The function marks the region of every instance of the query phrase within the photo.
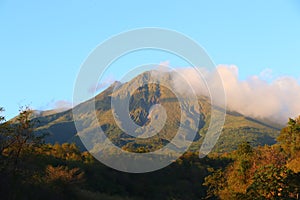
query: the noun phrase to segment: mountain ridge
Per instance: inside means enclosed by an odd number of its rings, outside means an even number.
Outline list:
[[[97,118],[96,122],[91,123],[91,130],[97,126],[103,128],[106,135],[111,141],[121,148],[135,151],[135,147],[151,148],[147,150],[153,151],[162,146],[173,138],[180,122],[180,111],[178,102],[174,93],[162,85],[154,83],[147,84],[150,78],[152,71],[147,71],[124,83],[119,82],[115,82],[93,98],[79,104],[73,108],[75,109],[85,117],[91,117],[90,113],[84,113],[84,107],[91,103],[95,100],[95,105]],[[254,146],[268,144],[274,144],[279,133],[280,125],[274,125],[264,121],[245,116],[235,111],[228,111],[226,115],[226,119],[223,131],[214,151],[221,152],[234,150],[243,139],[252,142]],[[164,107],[169,115],[167,123],[158,135],[153,137],[147,142],[143,142],[139,139],[135,139],[121,130],[115,122],[112,114],[111,101],[113,95],[118,95],[122,98],[122,95],[127,95],[128,88],[136,86],[136,81],[140,87],[134,90],[130,96],[129,112],[132,120],[137,124],[143,126],[149,124],[151,120],[149,118],[150,110],[153,105],[160,104]],[[47,115],[39,116],[36,118],[39,122],[35,129],[36,133],[47,132],[51,133],[44,141],[54,143],[74,142],[82,148],[84,148],[79,138],[73,119],[72,108],[64,111]],[[208,127],[210,115],[210,99],[204,96],[199,96],[200,119],[198,128],[193,125],[195,120],[191,117],[188,117],[191,111],[191,105],[187,105],[183,112],[187,120],[183,126],[186,131],[197,131],[196,138],[190,138],[186,135],[187,139],[192,140],[191,150],[197,151],[202,142]],[[165,80],[171,80],[171,76],[170,72],[164,72],[163,75]],[[153,147],[153,144],[157,144],[157,148]]]

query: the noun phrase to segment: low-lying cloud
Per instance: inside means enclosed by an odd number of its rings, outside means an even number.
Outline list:
[[[117,80],[112,76],[109,76],[107,77],[96,85],[95,86],[91,86],[89,89],[89,93],[94,94],[96,92],[97,92],[101,91],[109,86]]]
[[[182,74],[198,94],[204,95],[208,95],[208,91],[205,82],[214,88],[213,84],[218,72],[222,79],[227,99],[227,109],[229,110],[236,111],[244,115],[252,117],[272,120],[276,120],[278,122],[283,123],[287,122],[288,118],[300,115],[300,83],[293,77],[284,76],[273,79],[271,69],[266,69],[258,75],[248,77],[246,80],[240,80],[238,67],[233,65],[218,65],[215,72],[210,72],[204,69],[200,70],[201,73],[204,79],[196,72],[194,68],[185,68],[179,69],[180,74]],[[173,81],[177,88],[181,87],[180,82]],[[189,90],[186,88],[180,88],[183,90]]]
[[[60,110],[66,110],[72,108],[72,102],[64,100],[60,100],[53,103],[53,109]]]
[[[71,101],[63,100],[57,100],[57,101],[53,99],[52,101],[48,103],[44,106],[38,108],[37,111],[37,112],[40,111],[52,110],[63,111],[67,110],[73,107],[73,106]]]

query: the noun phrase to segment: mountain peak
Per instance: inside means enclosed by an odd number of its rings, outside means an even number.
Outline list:
[[[116,81],[95,97],[95,107],[97,111],[97,119],[88,123],[88,119],[94,118],[91,112],[85,112],[84,106],[88,106],[92,100],[82,103],[74,108],[80,111],[79,115],[83,117],[80,118],[82,124],[88,124],[87,129],[82,131],[86,134],[90,131],[96,130],[100,126],[111,141],[122,148],[129,149],[133,149],[139,146],[146,146],[152,150],[156,150],[156,148],[170,142],[177,132],[180,124],[185,132],[197,131],[196,138],[190,138],[186,134],[186,140],[193,141],[195,150],[199,149],[198,147],[205,135],[210,122],[210,102],[205,98],[199,98],[200,113],[196,113],[200,118],[200,124],[195,123],[195,119],[191,115],[196,112],[188,102],[185,101],[182,109],[175,94],[162,83],[171,83],[174,72],[170,71],[151,70],[143,72],[129,81],[124,83]],[[234,113],[228,112],[226,118],[224,129],[217,145],[217,151],[231,150],[235,148],[241,140],[252,141],[255,145],[274,144],[279,131],[274,126],[267,126],[258,120],[252,120],[242,115]],[[112,96],[118,98],[121,103],[117,104],[123,109],[129,109],[129,118],[137,125],[141,126],[141,130],[147,127],[155,117],[150,118],[152,107],[159,103],[165,109],[167,114],[166,123],[158,134],[146,140],[136,139],[122,131],[116,122],[113,114],[114,110],[111,107]],[[52,143],[61,142],[59,143],[74,141],[80,145],[79,135],[84,133],[78,132],[74,125],[72,109],[61,113],[45,116],[41,116],[39,120],[43,122],[37,129],[40,131],[44,130],[52,133],[52,137],[45,140]],[[130,93],[130,99],[128,108],[122,104],[122,100],[129,95]],[[181,115],[185,117],[185,121],[181,122]],[[159,80],[152,83],[151,80]]]

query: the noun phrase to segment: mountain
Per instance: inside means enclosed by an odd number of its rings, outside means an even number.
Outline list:
[[[72,108],[61,112],[57,111],[45,112],[40,115],[37,115],[35,119],[39,121],[35,129],[36,133],[48,132],[49,136],[45,138],[46,142],[51,143],[56,143],[74,142],[83,149],[85,148],[77,135],[88,135],[100,126],[110,141],[123,149],[131,151],[151,151],[156,150],[169,143],[176,134],[180,127],[182,127],[183,135],[184,139],[193,142],[189,150],[197,151],[202,143],[209,125],[211,105],[208,97],[198,95],[199,113],[195,111],[195,106],[190,101],[184,100],[181,106],[176,95],[164,84],[155,82],[149,83],[154,71],[149,71],[141,74],[129,81],[125,83],[116,82],[95,97],[95,106],[97,119],[89,120],[93,118],[93,113],[86,109],[93,105],[93,98],[80,104],[73,108],[81,124],[89,123],[87,128],[78,133],[74,123]],[[274,144],[279,133],[279,125],[275,124],[267,123],[261,120],[241,115],[237,112],[227,111],[225,123],[222,133],[213,151],[221,152],[235,150],[237,145],[244,141],[249,141],[254,146],[269,144]],[[129,114],[131,118],[137,125],[141,126],[140,132],[150,134],[152,130],[160,129],[159,133],[145,139],[146,135],[136,138],[125,133],[123,125],[113,116],[122,117],[115,114],[116,108],[125,113],[129,110]],[[172,81],[172,72],[164,72],[159,76],[164,83]],[[152,126],[152,121],[160,121],[166,120],[166,124],[159,127]],[[124,106],[122,100],[129,99],[129,108]],[[117,101],[114,108],[111,107],[111,100]],[[159,118],[163,113],[167,116],[165,119]],[[196,132],[196,136],[192,138],[190,132]],[[184,116],[185,122],[181,123],[181,116]],[[159,103],[162,107],[156,107]],[[193,116],[198,116],[197,119]]]

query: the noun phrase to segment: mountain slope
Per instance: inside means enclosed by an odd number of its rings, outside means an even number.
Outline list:
[[[183,139],[194,141],[191,150],[198,150],[207,130],[210,119],[210,111],[211,107],[209,99],[203,96],[199,97],[199,107],[200,113],[197,113],[199,118],[199,124],[192,114],[196,112],[191,104],[185,100],[182,106],[173,92],[163,85],[156,83],[147,84],[151,76],[151,72],[146,72],[136,77],[130,81],[125,83],[116,82],[108,88],[95,97],[95,104],[97,119],[90,124],[88,132],[100,126],[107,136],[112,142],[120,147],[129,151],[152,151],[160,148],[171,141],[181,125],[186,133]],[[236,148],[239,143],[245,140],[251,142],[254,146],[268,144],[274,144],[279,131],[278,126],[269,125],[259,120],[250,118],[242,115],[236,112],[227,112],[226,119],[223,131],[214,150],[217,151],[230,151]],[[116,122],[113,115],[114,109],[111,108],[111,99],[117,97],[121,100],[130,95],[129,106],[129,113],[132,120],[138,125],[144,127],[152,127],[147,125],[151,124],[151,120],[155,120],[156,115],[151,110],[155,105],[160,104],[165,110],[167,116],[165,126],[162,127],[158,134],[147,139],[141,138],[135,138],[125,133]],[[35,130],[37,133],[44,132],[49,132],[51,135],[46,138],[46,142],[55,143],[74,142],[83,148],[73,121],[73,113],[71,109],[66,111],[38,116],[39,123]],[[91,118],[92,114],[85,111],[84,107],[89,106],[93,103],[92,99],[78,105],[74,108],[79,113],[83,123],[85,123],[85,119]],[[172,76],[168,73],[163,73],[163,78],[169,82]],[[127,91],[134,87],[136,82],[141,86],[136,89],[130,94]],[[193,131],[197,131],[196,138],[191,138],[188,133]],[[185,119],[184,125],[180,123],[181,115],[184,115]],[[121,103],[119,109],[125,109]]]

